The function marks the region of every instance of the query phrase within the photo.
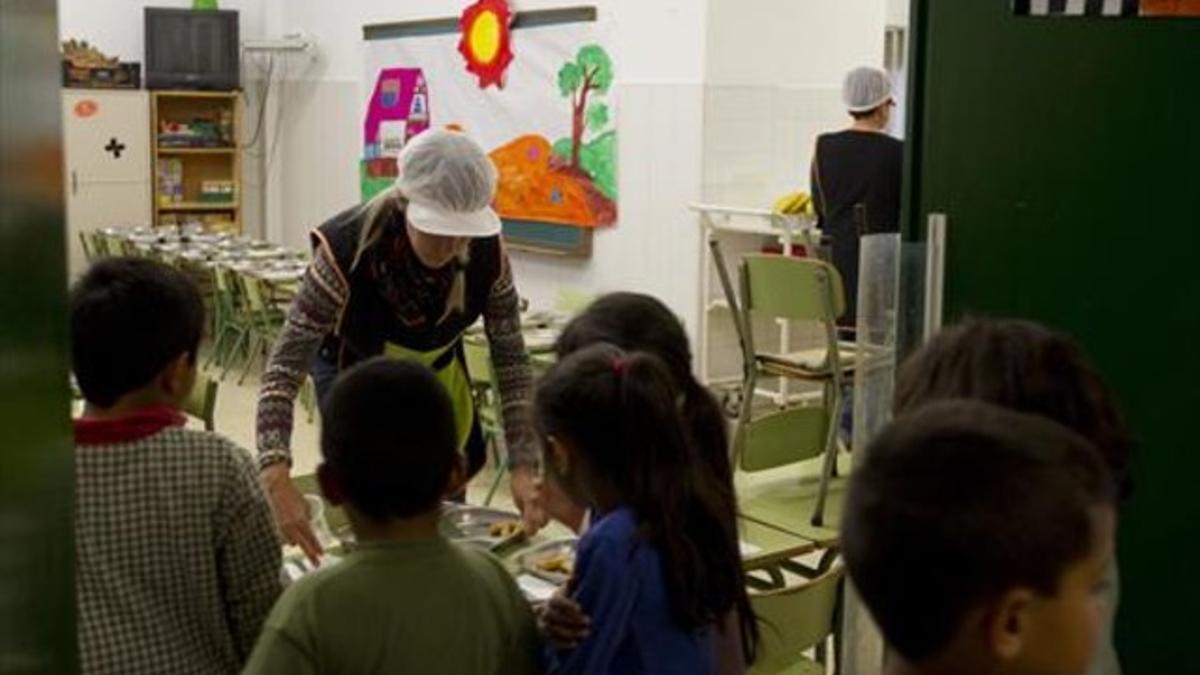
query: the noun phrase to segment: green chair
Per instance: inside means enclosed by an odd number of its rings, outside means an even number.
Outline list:
[[[265,366],[269,355],[269,351],[276,342],[282,329],[285,316],[283,311],[268,301],[269,291],[258,277],[245,273],[239,273],[235,276],[244,301],[241,306],[246,327],[249,347],[242,373],[238,381],[239,386],[243,383],[256,359],[261,355]]]
[[[481,335],[468,335],[463,338],[463,351],[481,428],[485,441],[492,452],[496,473],[484,502],[485,506],[490,505],[498,488],[504,474],[503,453],[504,436],[501,409],[495,375],[488,344]]]
[[[86,231],[79,231],[78,236],[85,261],[89,264],[93,262],[99,257],[95,248],[94,240],[91,233]]]
[[[224,380],[235,355],[248,339],[248,326],[243,319],[243,314],[240,310],[241,299],[232,271],[220,265],[214,265],[211,270],[213,293],[213,315],[212,333],[214,337],[210,353],[205,366],[219,365],[222,369],[221,379]]]
[[[757,660],[749,670],[749,675],[825,675],[827,668],[827,641],[832,637],[838,642],[837,629],[840,610],[844,568],[835,567],[813,580],[799,585],[760,593],[750,592],[750,605],[759,622],[760,632]],[[816,652],[816,661],[809,659],[802,654],[810,649]]]
[[[90,251],[93,260],[97,260],[109,256],[110,254],[107,248],[107,244],[105,236],[100,231],[82,231],[80,235],[84,250],[86,256]]]
[[[840,275],[834,267],[820,260],[768,254],[753,254],[745,257],[740,267],[741,293],[735,298],[722,259],[718,259],[718,271],[731,305],[743,355],[743,397],[735,440],[735,452],[743,457],[739,462],[778,464],[790,454],[796,462],[815,456],[809,446],[816,431],[824,437],[816,454],[825,453],[819,488],[812,510],[811,524],[817,527],[824,527],[827,494],[836,469],[837,453],[837,422],[842,411],[844,378],[853,372],[855,359],[854,345],[838,341],[836,321],[845,311],[844,290]],[[820,405],[787,411],[787,417],[769,420],[762,432],[767,449],[760,451],[746,445],[746,436],[754,430],[754,405],[758,379],[765,376],[804,380],[821,386]],[[763,350],[757,345],[753,328],[756,318],[817,325],[823,335],[823,344],[813,349],[783,354]],[[787,429],[792,429],[796,439],[788,440]]]
[[[135,254],[129,241],[115,234],[103,234],[104,245],[107,255],[115,257],[118,256],[130,256]]]
[[[823,474],[814,474],[802,464],[825,456],[831,417],[826,405],[790,407],[751,417],[740,422],[734,437],[734,461],[739,513],[745,518],[813,542],[822,547],[834,545],[839,541],[838,529],[845,486],[845,478],[832,477],[826,482]],[[783,467],[795,467],[782,479],[776,478],[768,482],[756,482],[756,475]],[[814,523],[810,515],[815,513],[822,496],[826,496],[822,522]]]
[[[183,408],[185,413],[204,422],[206,431],[211,432],[215,430],[215,409],[219,383],[198,372],[195,383],[189,396],[184,403]]]

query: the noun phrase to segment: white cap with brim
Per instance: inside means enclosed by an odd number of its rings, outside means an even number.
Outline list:
[[[409,200],[406,209],[406,219],[416,229],[424,233],[437,236],[469,238],[482,238],[495,236],[501,234],[501,220],[494,210],[488,207],[472,212],[455,212],[442,209],[417,201]]]
[[[492,207],[497,185],[497,172],[493,162],[480,145],[464,134],[446,130],[429,130],[420,134],[405,147],[398,159],[399,173],[395,187],[407,200],[406,217],[415,229],[428,234],[449,237],[481,238],[498,235],[501,230],[500,220]]]

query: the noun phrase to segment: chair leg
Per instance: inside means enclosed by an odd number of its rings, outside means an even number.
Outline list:
[[[497,492],[504,475],[504,469],[497,469],[487,494],[483,502],[483,506],[490,506]]]
[[[300,393],[301,403],[306,411],[308,424],[312,424],[314,421],[316,402],[315,385],[310,376],[306,376],[301,388]]]
[[[235,341],[229,357],[223,365],[223,369],[219,380],[224,381],[230,369],[234,358],[243,344],[247,342],[249,338],[248,333],[244,331],[239,331],[238,336]]]
[[[256,334],[251,337],[250,347],[241,375],[238,381],[239,386],[243,384],[252,366],[255,362],[263,349],[263,338]]]
[[[203,365],[203,369],[208,369],[217,361],[217,357],[220,352],[221,345],[225,336],[225,331],[214,332],[214,339],[207,357]]]
[[[237,333],[236,329],[229,325],[223,325],[211,347],[211,350],[205,365],[206,370],[214,365],[219,366],[224,366],[226,361],[225,351],[229,349],[231,345],[226,338],[232,334],[236,340]]]
[[[824,460],[817,500],[811,523],[817,527],[824,527],[824,515],[829,487],[837,461],[837,441],[838,427],[835,420],[840,419],[842,400],[841,392],[838,387],[834,387],[831,415],[831,422],[828,429]]]
[[[502,480],[505,472],[504,464],[501,457],[500,444],[497,439],[496,432],[492,431],[491,445],[493,449],[493,454],[495,461],[495,475],[484,501],[484,506],[490,506]]]

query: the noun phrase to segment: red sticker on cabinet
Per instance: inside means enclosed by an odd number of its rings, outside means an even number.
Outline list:
[[[86,118],[93,116],[97,112],[99,107],[96,101],[89,99],[84,99],[75,104],[74,109],[74,113],[77,117]]]

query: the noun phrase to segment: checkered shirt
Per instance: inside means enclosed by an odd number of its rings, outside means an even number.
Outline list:
[[[84,674],[228,674],[240,671],[281,588],[281,547],[253,461],[246,451],[217,435],[172,427],[135,442],[76,446],[76,573],[79,647]]]

